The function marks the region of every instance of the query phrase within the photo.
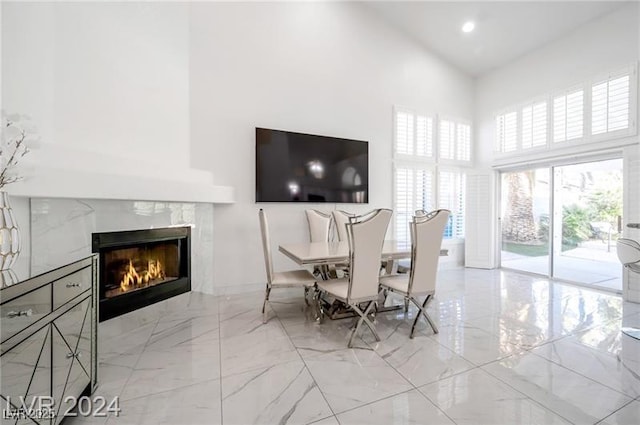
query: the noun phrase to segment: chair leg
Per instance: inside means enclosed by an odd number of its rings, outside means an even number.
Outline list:
[[[356,325],[353,329],[348,343],[348,348],[352,348],[353,340],[363,322],[366,324],[372,332],[377,341],[380,341],[380,338],[373,324],[368,318],[371,309],[375,303],[372,301],[370,301],[364,312],[355,304],[351,305],[352,308],[360,317]]]
[[[418,302],[418,300],[412,297],[411,300],[419,309],[419,311],[416,315],[411,329],[410,338],[413,339],[414,337],[415,328],[421,316],[424,316],[427,321],[436,335],[439,331],[437,327],[426,311],[426,308],[429,302],[433,299],[433,295],[427,295],[422,305]]]
[[[324,321],[325,312],[322,304],[321,293],[317,288],[315,288],[313,297],[317,312],[317,319],[319,323],[323,323]]]
[[[268,285],[265,294],[265,298],[263,304],[262,310],[263,318],[263,323],[266,324],[268,320],[268,313],[266,307],[268,302],[271,289]]]
[[[310,305],[308,298],[309,289],[311,289],[307,286],[305,286],[304,289],[304,301],[306,306],[309,307]]]
[[[406,297],[404,299],[404,313],[407,313],[409,308],[409,299],[410,298]]]

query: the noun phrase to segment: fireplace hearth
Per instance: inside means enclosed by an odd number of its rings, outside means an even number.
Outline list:
[[[169,298],[191,290],[190,271],[190,227],[176,227],[144,230],[98,233],[92,235],[93,252],[99,254],[99,320],[103,321]]]

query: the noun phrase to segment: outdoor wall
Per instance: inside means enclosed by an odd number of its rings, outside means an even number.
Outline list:
[[[264,208],[269,215],[273,248],[280,243],[308,240],[307,227],[303,212],[304,208],[318,208],[327,211],[334,208],[359,211],[392,206],[392,106],[401,105],[471,119],[473,112],[473,80],[428,53],[421,46],[381,21],[362,5],[342,2],[264,3],[194,3],[191,8],[190,69],[192,167],[214,170],[217,183],[236,188],[236,204],[215,207],[215,280],[217,285],[236,287],[249,284],[264,285],[265,276],[258,222],[258,208]],[[255,204],[255,130],[256,126],[370,141],[370,201],[369,205],[327,205]],[[296,268],[295,264],[274,250],[275,269]],[[446,261],[462,262],[462,245],[455,245]]]

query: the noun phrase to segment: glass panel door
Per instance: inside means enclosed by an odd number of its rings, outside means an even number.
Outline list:
[[[508,268],[545,275],[549,276],[550,268],[550,200],[551,192],[550,171],[548,167],[514,172],[505,172],[501,174],[501,265]]]
[[[623,159],[609,160],[553,167],[554,180],[553,277],[614,290],[621,290],[621,268],[616,254],[615,241],[619,237],[623,202]]]

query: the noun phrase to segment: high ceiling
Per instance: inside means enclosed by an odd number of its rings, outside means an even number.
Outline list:
[[[470,75],[477,76],[504,65],[531,51],[544,45],[570,32],[580,26],[625,4],[621,1],[534,1],[524,2],[516,1],[486,2],[482,1],[466,2],[443,2],[423,1],[417,2],[383,1],[366,4],[385,20],[404,31],[430,50]],[[461,31],[462,24],[470,19],[476,23],[474,31],[466,34]]]

